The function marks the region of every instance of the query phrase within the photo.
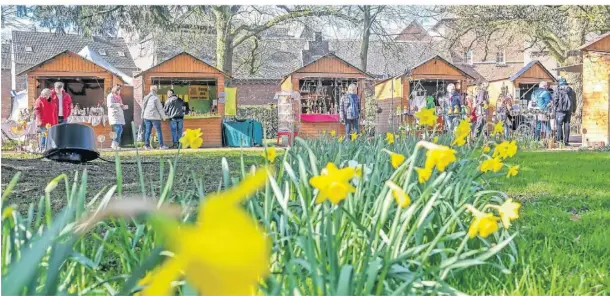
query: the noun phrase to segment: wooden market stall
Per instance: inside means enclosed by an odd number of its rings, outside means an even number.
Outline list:
[[[474,80],[473,77],[438,55],[425,60],[409,69],[404,74],[378,82],[375,87],[375,96],[378,107],[382,110],[379,115],[382,120],[377,123],[377,133],[383,133],[390,131],[396,131],[400,125],[408,122],[412,122],[414,113],[420,109],[429,105],[438,106],[439,98],[446,96],[446,89],[449,84],[453,83],[458,91],[465,93],[469,81]]]
[[[583,102],[582,115],[582,124],[581,129],[583,146],[597,146],[610,145],[610,37],[610,33],[606,33],[591,41],[583,45],[578,49],[582,52],[583,63],[559,68],[562,72],[573,72],[582,73]]]
[[[125,74],[115,70],[106,62],[102,62],[97,55],[92,57],[90,49],[86,47],[80,52],[64,51],[40,63],[29,68],[18,74],[27,74],[27,85],[28,107],[32,108],[36,100],[44,88],[53,89],[55,82],[60,81],[64,83],[64,90],[72,96],[73,110],[67,121],[71,123],[80,123],[92,126],[97,136],[103,136],[104,140],[98,144],[100,148],[109,148],[112,141],[110,135],[112,128],[108,122],[107,111],[105,104],[105,96],[115,84],[127,85],[129,79]],[[130,89],[124,89],[122,95],[124,103],[133,109],[133,97]],[[132,141],[130,128],[129,133],[125,132],[122,138],[122,144]],[[125,112],[126,121],[131,120],[130,112]]]
[[[229,78],[229,75],[186,52],[182,52],[136,75],[136,99],[141,106],[142,99],[149,91],[151,85],[157,85],[159,98],[164,102],[167,98],[167,91],[172,88],[176,95],[189,104],[190,114],[184,117],[183,130],[201,128],[203,135],[203,147],[222,147],[222,122],[225,112],[224,92],[225,88],[225,78]],[[163,140],[166,145],[171,145],[171,132],[169,126],[169,121],[164,121],[162,125]]]
[[[339,135],[345,135],[345,127],[340,123],[338,106],[340,98],[346,92],[349,85],[353,83],[357,85],[357,89],[361,102],[362,113],[364,113],[365,106],[364,89],[366,80],[371,80],[372,76],[333,54],[329,53],[286,75],[281,82],[281,91],[295,91],[299,93],[299,99],[295,101],[299,106],[298,131],[298,136],[303,138],[314,137],[333,130]]]

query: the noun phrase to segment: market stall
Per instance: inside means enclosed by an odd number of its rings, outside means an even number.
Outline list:
[[[163,103],[167,98],[167,90],[173,89],[175,94],[187,103],[189,108],[189,114],[185,116],[183,125],[184,130],[201,128],[203,135],[203,147],[222,147],[222,120],[225,114],[225,80],[229,75],[186,52],[182,52],[146,70],[135,75],[136,99],[141,106],[143,97],[148,93],[151,85],[158,86],[158,93]],[[163,143],[171,144],[171,133],[168,120],[162,123]],[[140,107],[139,105],[136,111],[136,117],[139,122]]]
[[[436,107],[439,115],[446,111],[440,109],[439,101],[447,95],[447,86],[453,83],[459,92],[465,93],[468,81],[475,79],[451,63],[439,56],[434,56],[408,69],[404,74],[384,80],[375,85],[375,96],[381,112],[379,115],[382,119],[387,118],[387,122],[380,122],[377,126],[377,133],[384,133],[390,131],[397,131],[401,125],[409,124],[414,122],[414,113],[425,107]],[[439,116],[439,123],[442,122],[442,116]]]
[[[281,91],[298,91],[298,99],[286,101],[297,104],[298,114],[298,120],[296,133],[302,138],[315,137],[333,130],[339,135],[345,134],[344,127],[340,122],[338,106],[340,98],[345,94],[349,85],[353,83],[357,86],[363,112],[365,104],[364,93],[364,82],[373,78],[370,75],[333,54],[329,53],[300,68],[285,76],[281,82]]]
[[[45,88],[53,89],[54,82],[60,81],[64,83],[64,90],[71,95],[73,104],[71,117],[67,118],[67,122],[77,122],[91,126],[100,139],[105,138],[99,143],[101,148],[109,148],[112,141],[110,135],[112,129],[108,122],[105,105],[105,96],[114,85],[119,84],[124,85],[122,92],[123,102],[131,108],[133,107],[133,100],[131,88],[127,86],[131,81],[130,77],[114,68],[87,47],[78,53],[67,51],[58,54],[32,67],[25,70],[18,75],[27,74],[28,88],[27,94],[28,98],[28,108],[32,108],[41,91]],[[132,141],[131,129],[126,127],[126,131],[122,138],[122,144],[128,144]],[[126,112],[126,121],[130,121],[132,117]]]

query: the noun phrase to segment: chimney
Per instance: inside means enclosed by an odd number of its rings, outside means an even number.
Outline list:
[[[308,41],[308,45],[307,49],[302,51],[302,59],[304,64],[307,64],[324,55],[330,52],[329,47],[329,42],[322,39],[322,32],[314,32],[314,40]]]

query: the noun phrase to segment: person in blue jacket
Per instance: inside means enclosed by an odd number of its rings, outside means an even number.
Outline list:
[[[530,107],[533,109],[537,109],[543,113],[537,115],[536,122],[535,137],[539,142],[541,135],[541,130],[544,129],[545,135],[548,137],[551,133],[549,118],[548,113],[550,109],[552,102],[552,97],[549,91],[549,87],[548,82],[542,81],[537,89],[533,92]]]

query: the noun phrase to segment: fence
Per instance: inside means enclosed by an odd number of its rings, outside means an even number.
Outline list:
[[[271,139],[277,137],[278,125],[278,113],[276,105],[240,105],[237,110],[237,119],[251,119],[259,121],[262,125],[265,132],[264,138]]]

